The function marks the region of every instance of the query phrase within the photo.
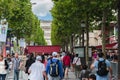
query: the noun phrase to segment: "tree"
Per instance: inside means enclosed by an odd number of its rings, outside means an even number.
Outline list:
[[[60,1],[55,1],[55,3],[54,1],[55,5],[52,10],[52,12],[51,10],[53,16],[52,31],[52,43],[57,43],[62,45],[65,46],[69,45],[69,41],[71,40],[69,40],[72,34],[74,34],[78,33],[80,29],[80,24],[79,26],[80,22],[80,19],[76,17],[81,14],[77,13],[78,8],[77,10],[76,7],[75,5],[71,4],[72,2],[72,0],[66,1],[58,0]],[[76,31],[76,32],[74,31],[75,29]],[[74,8],[73,5],[74,6],[75,6]],[[72,6],[73,8],[71,8]],[[57,42],[54,42],[55,41]]]
[[[96,0],[78,0],[69,0],[65,1],[61,0],[53,0],[54,2],[54,6],[51,12],[52,12],[53,17],[52,30],[52,43],[58,44],[56,43],[58,43],[64,46],[67,44],[68,46],[70,43],[70,39],[69,37],[73,35],[75,36],[77,34],[81,35],[82,31],[82,29],[80,25],[81,23],[81,21],[85,21],[86,27],[86,31],[85,29],[87,41],[86,44],[86,61],[88,61],[88,55],[89,39],[89,31],[91,31],[96,28],[95,23],[102,23],[102,27],[99,28],[102,28],[102,37],[103,41],[102,43],[103,45],[102,50],[105,55],[105,28],[109,26],[107,25],[110,21],[115,20],[114,14],[113,16],[112,14],[112,10],[114,10],[114,5],[116,2],[116,0],[109,0],[103,1],[105,0],[100,1]],[[98,27],[101,25],[97,25]],[[95,24],[93,24],[94,22]],[[94,25],[95,27],[93,27]]]
[[[118,20],[118,79],[120,79],[120,67],[119,69],[120,65],[120,0],[118,0],[117,4],[118,14],[118,18],[117,16]]]
[[[30,0],[1,0],[0,3],[0,12],[1,10],[0,14],[1,18],[3,18],[7,19],[7,20],[9,24],[9,28],[13,29],[12,30],[12,34],[16,37],[18,38],[16,39],[25,38],[28,43],[31,41],[34,41],[34,39],[30,37],[37,34],[34,34],[34,33],[36,30],[37,27],[38,29],[41,27],[38,28],[38,26],[41,26],[38,24],[36,24],[36,21],[38,21],[38,19],[33,13],[31,9],[31,5]],[[41,30],[38,31],[42,31],[39,33],[43,33],[43,31]],[[43,38],[43,34],[41,35],[42,37]],[[46,41],[43,41],[40,43],[44,42]],[[43,40],[45,39],[41,39]]]

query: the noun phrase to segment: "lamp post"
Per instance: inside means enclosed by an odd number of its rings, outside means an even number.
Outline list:
[[[81,22],[82,32],[82,45],[84,49],[86,50],[84,50],[85,60],[86,65],[88,60],[87,57],[87,53],[86,55],[87,51],[87,47],[84,47],[85,46],[84,43],[85,43],[84,40],[85,42],[84,37],[84,31],[86,30],[85,26],[86,28],[86,25],[84,21]],[[84,28],[85,28],[85,29],[84,30]]]
[[[81,22],[82,32],[82,46],[84,46],[84,34],[85,22],[83,21]]]

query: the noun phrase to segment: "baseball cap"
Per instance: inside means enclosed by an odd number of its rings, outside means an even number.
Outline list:
[[[42,57],[41,56],[37,56],[36,59],[37,60],[42,60]]]
[[[53,56],[57,56],[57,52],[53,52],[52,55]]]

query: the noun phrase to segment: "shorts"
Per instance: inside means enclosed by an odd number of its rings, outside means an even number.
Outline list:
[[[75,69],[76,71],[80,71],[81,70],[81,66],[79,65],[75,65]]]
[[[67,67],[69,70],[70,66],[64,66],[64,71]]]

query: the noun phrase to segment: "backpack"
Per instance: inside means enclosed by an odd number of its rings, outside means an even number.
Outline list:
[[[58,64],[59,60],[58,60],[55,62],[52,61],[52,59],[49,61],[51,61],[50,66],[50,71],[49,72],[50,76],[55,77],[59,76],[59,71],[58,66],[59,68]]]
[[[107,75],[109,71],[107,69],[107,65],[105,61],[105,58],[103,61],[99,61],[98,59],[98,69],[97,74],[100,76],[106,76]]]

